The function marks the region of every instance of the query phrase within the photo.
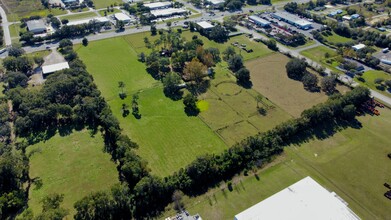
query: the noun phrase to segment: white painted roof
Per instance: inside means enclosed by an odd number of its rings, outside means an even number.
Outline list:
[[[310,177],[306,177],[292,185],[266,199],[259,203],[240,213],[235,216],[235,220],[282,220],[316,220],[356,220],[361,219],[349,209],[346,202],[344,201],[333,192],[329,192]]]
[[[169,7],[173,4],[170,2],[156,2],[152,3],[144,4],[144,6],[149,8],[152,9],[165,7]]]
[[[42,66],[42,73],[45,74],[53,73],[54,72],[65,69],[69,69],[69,65],[68,62],[63,62],[59,63],[50,65]]]
[[[214,26],[210,23],[206,21],[200,21],[202,22],[197,22],[197,26],[198,24],[201,28],[206,29],[213,28]]]
[[[209,0],[210,3],[214,5],[218,5],[226,2],[224,1],[226,0]]]
[[[358,44],[351,47],[355,50],[359,50],[364,48],[367,46],[364,44],[360,44],[362,43]]]
[[[157,17],[162,16],[169,16],[175,14],[185,13],[187,10],[180,8],[169,8],[165,9],[155,10],[151,11],[151,15],[152,14]]]
[[[115,19],[119,20],[120,21],[130,21],[131,19],[129,16],[123,13],[115,13],[114,15]]]
[[[94,20],[98,22],[109,22],[109,20],[105,17],[96,17],[92,18],[79,20],[71,21],[67,23],[68,26],[77,25],[84,24],[88,24],[89,22]]]
[[[248,19],[250,19],[257,22],[262,24],[265,25],[270,25],[270,22],[257,16],[252,15],[248,17],[250,18]]]
[[[303,19],[298,19],[300,20],[296,20],[295,23],[296,24],[302,26],[312,25],[312,23],[308,21]]]

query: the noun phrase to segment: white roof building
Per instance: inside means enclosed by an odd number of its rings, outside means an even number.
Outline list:
[[[345,15],[341,18],[344,20],[348,20],[348,21],[352,20],[351,16],[347,15]]]
[[[151,10],[166,8],[168,8],[172,6],[172,3],[170,2],[153,2],[155,3],[151,3],[145,4],[143,5]]]
[[[39,20],[30,20],[26,22],[27,26],[27,29],[35,34],[38,34],[46,32],[47,29],[45,24],[43,20],[41,19],[37,19]]]
[[[212,24],[206,21],[200,21],[202,22],[197,22],[196,24],[203,29],[209,29],[214,27]]]
[[[225,3],[225,0],[208,0],[208,3],[209,1],[212,5],[217,6]]]
[[[105,17],[93,17],[95,18],[91,18],[79,20],[71,21],[67,23],[68,26],[84,24],[88,24],[89,22],[94,21],[103,23],[106,22],[110,22],[108,21],[110,20]]]
[[[65,69],[69,69],[69,65],[68,62],[62,62],[60,63],[54,64],[42,66],[42,71],[43,75],[45,75],[56,72],[57,71],[59,71]]]
[[[168,8],[166,9],[162,9],[150,11],[152,12],[150,13],[156,17],[168,17],[170,16],[184,14],[188,11],[182,8]]]
[[[316,220],[359,220],[360,218],[348,207],[346,202],[333,192],[330,192],[323,187],[310,177],[307,177],[275,194],[259,203],[236,215],[234,220],[282,220]]]
[[[115,13],[114,16],[115,19],[119,21],[127,22],[127,23],[131,21],[132,19],[127,15],[123,13]]]
[[[352,47],[355,51],[365,48],[366,46],[367,45],[361,43],[353,46]]]

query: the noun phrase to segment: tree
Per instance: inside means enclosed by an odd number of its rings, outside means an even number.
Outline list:
[[[183,102],[185,106],[185,113],[189,116],[194,116],[198,115],[200,111],[196,104],[198,100],[197,97],[190,93],[184,97]]]
[[[184,78],[188,80],[195,81],[197,84],[201,82],[206,73],[207,69],[208,68],[197,59],[195,57],[191,62],[187,63],[185,67],[183,72],[184,74]]]
[[[8,54],[9,56],[18,57],[22,56],[25,52],[20,46],[12,45],[13,46],[8,49]]]
[[[172,200],[174,205],[173,207],[177,212],[181,212],[183,208],[184,205],[182,201],[182,197],[184,196],[183,192],[179,190],[175,190],[172,196]]]
[[[88,44],[88,40],[85,36],[82,40],[82,42],[83,46],[87,46]]]
[[[119,81],[118,84],[119,89],[120,87],[120,91],[119,95],[121,99],[122,99],[126,98],[126,94],[124,90],[125,86],[125,83],[123,81]]]
[[[62,49],[66,47],[72,47],[73,45],[72,41],[68,39],[64,39],[60,41],[59,44],[59,48]]]
[[[113,208],[112,206],[113,202],[112,199],[108,193],[104,192],[97,192],[92,194],[91,194],[76,202],[74,205],[75,211],[76,209],[76,215],[75,213],[74,218],[75,220],[98,219],[112,219],[111,217]]]
[[[235,50],[232,46],[229,46],[224,50],[223,55],[223,60],[228,61],[230,57],[236,54]]]
[[[163,79],[164,92],[166,96],[174,99],[175,100],[179,99],[182,95],[180,92],[178,85],[181,83],[181,79],[179,75],[177,73],[171,72],[167,74]]]
[[[20,86],[24,88],[27,87],[28,78],[25,74],[18,72],[8,72],[5,76],[5,80],[3,80],[7,83],[8,89],[17,88],[15,87]]]
[[[292,58],[286,65],[286,70],[289,78],[296,79],[300,80],[303,76],[306,71],[306,64],[303,60],[296,58]]]
[[[227,62],[228,62],[229,69],[233,71],[233,72],[237,72],[240,69],[244,67],[243,63],[243,59],[241,55],[235,54],[232,56],[231,56]]]
[[[117,30],[122,31],[124,30],[125,25],[124,21],[118,20],[116,22],[116,26]]]
[[[305,73],[302,79],[303,84],[305,88],[311,91],[316,90],[318,87],[318,78],[313,74],[308,72],[306,73]]]
[[[242,68],[238,70],[235,74],[236,78],[237,78],[238,84],[243,85],[248,85],[250,82],[250,73],[248,69],[244,67],[242,67]]]
[[[220,25],[216,25],[211,29],[209,34],[209,38],[217,42],[225,42],[228,38],[228,32],[225,28]]]
[[[69,20],[67,19],[62,19],[61,22],[64,26],[65,25],[69,23]]]
[[[333,94],[335,92],[336,86],[336,80],[335,76],[327,76],[323,78],[322,78],[321,82],[321,86],[322,90],[328,94]]]
[[[343,107],[342,112],[342,117],[347,120],[353,120],[355,118],[356,112],[356,107],[352,104],[348,105],[347,105]]]
[[[151,25],[150,29],[152,37],[153,36],[157,34],[157,29],[155,25]]]

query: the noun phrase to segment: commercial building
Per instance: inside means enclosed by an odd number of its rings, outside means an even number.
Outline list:
[[[98,23],[102,23],[109,22],[109,21],[110,20],[105,17],[93,17],[95,18],[83,19],[79,20],[71,21],[66,24],[69,26],[76,25],[87,24],[94,21]]]
[[[80,0],[63,0],[61,1],[65,4],[64,5],[68,6],[77,5],[80,3]]]
[[[41,19],[37,20],[30,20],[26,22],[28,31],[33,32],[35,34],[41,34],[46,32],[47,30],[46,26],[43,20]]]
[[[196,24],[198,28],[204,30],[208,30],[214,27],[212,24],[206,21],[200,21],[202,22],[197,22]]]
[[[151,3],[145,4],[143,5],[151,10],[155,10],[160,9],[169,8],[173,5],[172,4],[171,2],[153,2],[155,3]]]
[[[272,17],[286,22],[297,27],[298,28],[305,30],[312,28],[312,23],[304,19],[302,19],[294,15],[287,12],[274,12],[276,13],[272,13]]]
[[[252,220],[275,219],[294,220],[298,219],[303,220],[328,220],[332,219],[345,220],[359,220],[360,218],[349,208],[347,203],[335,193],[327,190],[310,177],[307,177],[288,187],[259,203],[236,215],[234,219],[237,220]]]
[[[58,71],[65,69],[69,69],[69,66],[68,62],[63,62],[55,64],[54,64],[42,66],[42,72],[45,77],[47,75],[55,72]]]
[[[119,21],[121,21],[125,23],[130,23],[132,20],[129,16],[123,13],[115,13],[114,16],[115,19]]]
[[[366,47],[366,45],[364,44],[360,44],[362,43],[358,44],[351,47],[356,51],[360,50]]]
[[[157,18],[168,17],[170,17],[176,15],[182,15],[187,14],[188,11],[182,8],[168,8],[166,9],[154,10],[150,12],[153,15]]]
[[[264,27],[270,27],[270,24],[272,24],[268,21],[257,16],[252,16],[254,15],[248,17],[249,21],[259,26]]]

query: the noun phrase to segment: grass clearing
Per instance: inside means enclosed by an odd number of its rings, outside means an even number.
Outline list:
[[[164,96],[160,82],[155,80],[146,72],[144,64],[137,61],[137,55],[135,51],[129,43],[127,37],[123,37],[91,42],[87,47],[80,47],[76,50],[86,64],[89,72],[93,75],[95,82],[112,109],[115,116],[120,120],[121,126],[126,134],[139,144],[138,152],[140,156],[147,160],[151,169],[153,174],[164,176],[168,175],[191,162],[199,155],[207,153],[216,153],[220,152],[227,147],[221,139],[205,124],[197,117],[188,117],[184,112],[184,107],[182,101],[174,101]],[[122,103],[131,104],[131,95],[137,92],[139,93],[139,106],[142,117],[138,120],[131,115],[126,117],[122,117],[121,109]],[[128,98],[121,100],[118,95],[119,90],[118,85],[118,81],[124,81]]]
[[[22,31],[27,31],[27,29],[25,28],[22,29],[20,26],[20,24],[13,24],[9,26],[9,27],[11,38],[19,38],[19,33]]]
[[[42,181],[42,187],[32,186],[29,192],[29,206],[36,214],[41,212],[41,205],[39,201],[47,195],[51,193],[56,193],[65,194],[64,198],[63,207],[70,210],[70,217],[74,214],[73,204],[87,195],[92,192],[109,189],[114,184],[119,182],[116,166],[110,159],[110,155],[103,152],[104,146],[102,136],[98,133],[92,138],[87,130],[78,132],[74,132],[67,136],[56,135],[46,142],[42,142],[28,147],[27,152],[29,153],[34,152],[30,158],[30,169],[29,174],[31,178],[35,178],[39,177]]]
[[[103,8],[107,8],[107,6],[109,6],[114,5],[112,6],[117,6],[123,3],[123,1],[121,0],[93,0],[95,8],[98,9]]]
[[[377,117],[367,115],[357,118],[363,125],[362,129],[347,128],[324,140],[311,140],[301,146],[293,146],[286,148],[285,154],[258,173],[259,179],[255,178],[251,171],[247,177],[243,175],[232,179],[234,191],[222,190],[225,184],[219,188],[211,189],[208,193],[197,197],[184,199],[185,207],[190,213],[199,213],[203,219],[233,219],[234,215],[248,208],[305,177],[310,176],[327,189],[335,192],[346,201],[351,209],[363,219],[388,219],[391,204],[388,199],[383,196],[387,189],[382,184],[386,182],[391,183],[391,162],[385,155],[391,151],[391,141],[386,134],[391,128],[391,111],[387,109],[380,109],[381,115]],[[173,216],[174,211],[170,210],[165,213],[164,217]]]
[[[386,85],[382,90],[382,87],[378,87],[378,84],[376,84],[375,85],[374,80],[379,78],[385,80],[391,80],[391,75],[383,71],[375,70],[370,70],[365,72],[364,73],[362,77],[365,79],[365,82],[362,82],[358,80],[355,80],[359,83],[368,87],[381,93],[390,97],[391,97],[391,93],[387,91]]]
[[[345,43],[353,41],[351,38],[349,38],[342,36],[339,35],[334,32],[333,31],[331,36],[329,36],[325,37],[326,40],[330,42],[337,43]]]
[[[319,47],[310,48],[299,53],[304,56],[305,56],[314,61],[324,65],[332,70],[337,73],[341,73],[341,71],[336,68],[339,64],[335,59],[338,55],[335,51],[325,46],[317,46]],[[327,52],[331,56],[328,58],[324,58]]]
[[[113,11],[107,11],[107,9],[98,11],[98,12],[102,17],[105,16],[105,12],[106,12],[106,16],[109,15],[116,13],[121,13],[122,11],[116,8],[115,7]]]
[[[46,17],[49,14],[57,15],[66,14],[66,10],[61,10],[56,8],[52,9],[45,9],[42,4],[40,0],[3,0],[1,1],[4,6],[3,8],[6,12],[8,16],[8,20],[12,22],[13,21],[18,21],[22,18],[29,17],[34,15],[38,15],[42,17]]]
[[[90,18],[97,17],[97,14],[94,12],[84,12],[86,13],[82,12],[84,13],[78,13],[70,15],[63,16],[60,18],[61,20],[66,19],[71,20],[69,21],[80,20]]]
[[[321,103],[327,100],[327,96],[322,92],[309,92],[304,89],[302,82],[291,79],[287,77],[285,66],[289,59],[289,58],[281,54],[275,54],[270,56],[246,62],[246,66],[250,71],[251,77],[253,84],[253,88],[262,94],[270,100],[279,106],[291,115],[295,117],[299,116],[303,110],[307,109],[316,104]]]

